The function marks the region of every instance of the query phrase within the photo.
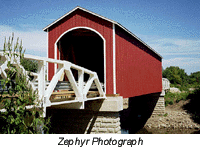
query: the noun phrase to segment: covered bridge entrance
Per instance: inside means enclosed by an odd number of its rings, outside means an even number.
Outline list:
[[[61,35],[57,41],[56,45],[59,51],[59,54],[60,60],[65,60],[73,63],[77,65],[88,69],[94,71],[98,74],[99,79],[102,84],[104,84],[104,76],[105,78],[104,71],[104,41],[105,41],[103,37],[97,32],[96,31],[92,31],[92,29],[88,28],[81,27],[77,27],[77,28],[70,29],[70,30]],[[88,80],[89,76],[84,76],[84,81]],[[77,80],[78,76],[78,73],[74,72],[75,77]],[[62,80],[67,81],[66,75],[65,77],[64,75]]]
[[[162,57],[157,52],[128,30],[120,24],[114,21],[92,12],[81,7],[77,7],[72,10],[55,21],[43,29],[48,33],[48,57],[51,58],[61,60],[66,60],[75,64],[96,72],[98,75],[100,81],[104,87],[104,92],[108,95],[112,95],[119,94],[125,98],[128,98],[147,94],[158,93],[162,91]],[[49,64],[48,69],[48,79],[51,80],[58,66]],[[84,77],[85,81],[89,77]],[[65,76],[63,80],[67,80]],[[75,72],[75,77],[77,76]]]

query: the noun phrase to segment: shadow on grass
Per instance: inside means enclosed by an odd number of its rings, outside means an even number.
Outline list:
[[[187,112],[191,114],[191,119],[192,117],[193,121],[199,124],[200,124],[200,87],[194,91],[190,94],[188,95],[187,99],[190,99],[189,103],[187,103],[187,104],[183,106],[183,109],[187,110]]]

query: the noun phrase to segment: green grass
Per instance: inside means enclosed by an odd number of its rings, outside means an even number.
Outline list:
[[[168,113],[166,113],[165,112],[164,117],[168,116]]]
[[[199,84],[198,83],[194,84],[190,84],[186,83],[182,85],[180,84],[170,84],[170,87],[174,87],[179,88],[180,91],[189,91],[189,88],[199,88]]]
[[[187,100],[187,98],[190,93],[189,91],[184,91],[186,92],[179,93],[175,93],[167,92],[165,95],[165,106],[172,105],[176,102],[177,103],[181,101],[182,100]]]

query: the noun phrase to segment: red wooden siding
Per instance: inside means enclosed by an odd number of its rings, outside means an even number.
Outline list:
[[[48,36],[49,40],[48,46],[49,46],[48,52],[49,54],[49,58],[54,58],[54,45],[56,41],[61,35],[61,34],[70,29],[76,27],[88,27],[93,29],[97,31],[105,38],[106,44],[106,93],[109,94],[113,94],[113,51],[112,53],[113,48],[113,44],[112,39],[113,39],[112,34],[113,34],[112,29],[112,23],[111,23],[93,15],[88,13],[81,10],[76,10],[76,11],[67,16],[49,28]],[[49,79],[50,81],[54,73],[54,66],[53,64],[49,64],[49,70],[48,68],[49,75]],[[57,53],[59,52],[57,49]],[[58,57],[59,59],[59,55],[57,55]]]
[[[162,90],[162,65],[161,58],[158,56],[148,48],[136,39],[120,28],[116,26],[116,92],[123,96],[125,98],[154,93],[161,92]]]

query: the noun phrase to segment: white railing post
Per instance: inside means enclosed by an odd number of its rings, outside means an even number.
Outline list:
[[[45,81],[45,61],[38,61],[38,73],[37,71],[38,75],[38,91],[39,99],[41,100],[44,96],[46,84]]]
[[[37,71],[38,75],[38,91],[39,101],[41,101],[41,107],[43,107],[43,117],[47,116],[46,115],[46,101],[44,96],[45,92],[46,83],[45,78],[45,68],[46,62],[42,60],[40,61],[38,61],[38,73]]]
[[[102,85],[101,85],[97,75],[95,72],[95,77],[94,81],[96,85],[100,95],[100,97],[105,97],[105,94],[102,88]]]
[[[54,89],[55,89],[56,85],[58,82],[58,81],[60,78],[64,70],[63,65],[59,65],[59,67],[56,74],[54,75],[50,83],[49,84],[49,85],[45,91],[45,94],[46,100],[50,102],[49,99],[51,95],[52,94]]]
[[[90,76],[87,82],[84,87],[83,92],[83,98],[86,99],[87,98],[87,94],[94,80],[95,79],[93,74],[90,74]]]
[[[84,95],[83,94],[84,80],[84,71],[82,70],[78,70],[78,87],[81,93],[81,95]],[[79,108],[84,109],[85,105],[85,103],[83,97],[83,96],[82,97],[82,106]]]
[[[70,69],[68,67],[67,69],[66,67],[65,72],[71,85],[73,90],[74,90],[76,96],[76,100],[80,100],[82,97],[82,95],[80,89],[78,87],[73,75]]]
[[[78,86],[82,94],[83,91],[84,81],[84,71],[82,70],[78,70]]]
[[[6,74],[5,70],[7,67],[7,59],[0,67],[0,73],[2,78],[6,79],[7,78],[7,74]]]

